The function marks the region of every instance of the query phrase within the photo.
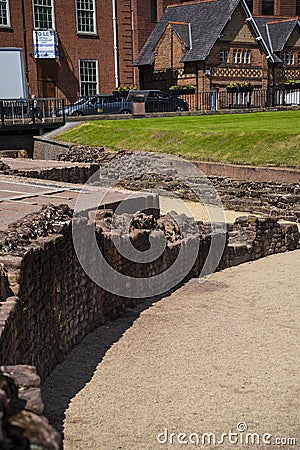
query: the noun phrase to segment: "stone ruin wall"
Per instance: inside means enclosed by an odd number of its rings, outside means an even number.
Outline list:
[[[0,252],[0,364],[11,364],[0,369],[0,413],[4,411],[1,427],[2,437],[10,439],[10,418],[18,403],[19,422],[20,428],[13,427],[18,439],[24,439],[24,418],[28,417],[40,432],[34,435],[39,437],[28,440],[39,448],[59,449],[61,445],[60,437],[41,415],[43,409],[35,367],[42,378],[46,377],[52,370],[86,334],[105,322],[116,318],[128,307],[136,305],[141,300],[123,298],[109,293],[98,287],[88,278],[78,263],[73,247],[71,236],[71,221],[64,218],[59,227],[55,227],[48,233],[35,236],[10,248],[11,240],[5,252]],[[270,215],[273,217],[259,218],[252,216],[238,218],[235,223],[228,225],[227,244],[218,269],[222,269],[269,255],[299,248],[299,234],[297,226],[292,224],[278,224],[275,219],[282,217],[300,223],[299,183],[253,182],[236,181],[221,177],[212,177],[211,180],[219,192],[225,207]],[[97,230],[98,242],[112,265],[121,272],[136,277],[152,275],[168,267],[177,257],[180,245],[178,238],[172,239],[172,230],[167,237],[168,245],[163,257],[143,268],[122,258],[115,249],[109,232],[105,228],[102,221]],[[85,181],[99,168],[99,161],[93,162],[93,157],[87,165],[82,164],[72,168],[60,168],[19,172],[14,174],[36,178],[43,178],[76,183]],[[197,276],[200,272],[210,244],[209,233],[202,233],[200,251],[190,276]],[[141,227],[130,236],[139,248],[147,247],[149,230]],[[22,373],[28,381],[20,380],[18,374]],[[8,391],[7,384],[12,385],[15,380],[15,387]],[[18,366],[18,364],[30,364],[31,366]],[[3,172],[10,169],[2,166]],[[24,252],[24,244],[28,251]],[[46,439],[49,446],[45,447]]]
[[[16,249],[8,255],[2,252],[0,260],[8,273],[1,272],[2,300],[0,304],[0,322],[1,326],[0,341],[0,364],[27,364],[34,365],[43,380],[52,370],[86,334],[100,325],[121,315],[126,308],[135,305],[141,300],[121,297],[107,292],[93,283],[87,276],[78,262],[73,246],[70,220],[61,225],[61,231],[36,239],[26,246],[27,251]],[[250,216],[238,219],[234,225],[229,226],[226,249],[220,264],[221,269],[264,256],[294,249],[299,247],[299,234],[297,226],[292,224],[279,224],[271,218],[260,219]],[[116,250],[110,234],[99,225],[96,229],[98,242],[104,254],[116,270],[133,277],[145,277],[162,272],[170,266],[177,257],[180,246],[180,239],[170,239],[163,255],[152,263],[143,265],[131,262],[123,258]],[[210,235],[203,232],[198,257],[190,274],[195,276],[200,273],[210,245]],[[131,235],[134,245],[140,249],[148,245],[149,229],[134,229]],[[166,229],[170,229],[171,224],[167,223]],[[8,290],[7,279],[10,285]]]
[[[0,411],[4,414],[0,423],[2,431],[2,439],[25,440],[24,450],[27,442],[38,444],[37,449],[49,448],[55,450],[61,448],[61,438],[41,415],[43,409],[36,377],[35,368],[43,380],[51,371],[85,335],[107,321],[114,319],[121,315],[126,308],[135,306],[141,299],[126,298],[111,294],[94,284],[87,276],[79,264],[73,248],[71,229],[71,220],[67,220],[69,210],[65,205],[61,215],[65,220],[51,229],[48,222],[49,231],[46,236],[36,236],[28,242],[23,228],[20,240],[15,246],[11,237],[4,241],[0,261],[0,284],[1,292],[0,315],[0,364],[6,365],[0,372]],[[279,224],[272,218],[265,219],[249,216],[237,219],[236,223],[228,227],[225,250],[219,265],[221,269],[271,254],[299,248],[299,232],[296,224]],[[176,260],[181,243],[175,226],[168,217],[156,219],[152,216],[143,216],[136,218],[136,228],[131,231],[132,243],[140,250],[147,248],[149,234],[153,224],[157,232],[164,232],[167,238],[167,245],[164,254],[151,264],[144,265],[133,263],[123,258],[116,250],[105,220],[113,214],[107,211],[100,214],[99,220],[96,224],[96,232],[98,243],[108,261],[116,270],[134,277],[143,277],[156,274],[166,269]],[[210,244],[209,230],[200,223],[201,237],[199,253],[189,276],[196,276],[201,272]],[[19,390],[15,387],[12,395],[7,395],[6,383],[14,384],[13,379]],[[16,374],[27,372],[28,381],[22,385]],[[15,417],[15,405],[21,398],[22,402]],[[3,249],[12,248],[8,255]],[[34,366],[29,369],[19,364]],[[18,236],[13,226],[14,237]],[[55,208],[51,207],[55,218]],[[94,226],[85,222],[84,226]],[[28,420],[32,424],[28,428]],[[38,220],[39,226],[44,226]]]
[[[192,162],[207,174],[208,178],[219,193],[224,207],[230,209],[271,216],[277,219],[282,218],[289,221],[300,222],[300,171],[289,169],[264,168],[239,165],[232,165],[208,162]],[[90,175],[107,163],[126,154],[134,153],[130,151],[109,152],[102,147],[91,147],[80,145],[68,145],[58,142],[36,138],[35,146],[36,156],[42,159],[46,157],[67,162],[77,163],[79,167],[71,168],[58,168],[47,170],[16,171],[15,174],[29,177],[55,179],[59,181],[84,182],[88,179],[89,169],[82,166],[90,164]],[[147,181],[142,175],[134,180],[134,184],[124,185],[127,189],[144,190],[147,185]],[[162,176],[158,176],[154,187],[172,191],[172,182],[162,180]],[[161,154],[162,165],[165,159]],[[140,152],[134,152],[137,156]]]

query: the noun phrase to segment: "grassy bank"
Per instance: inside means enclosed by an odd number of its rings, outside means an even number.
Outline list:
[[[150,119],[90,121],[59,136],[58,139],[68,142],[96,146],[103,146],[108,149],[116,150],[123,149],[164,152],[192,159],[245,164],[287,166],[300,167],[300,110],[290,111],[244,114],[234,114],[209,116],[158,118]]]

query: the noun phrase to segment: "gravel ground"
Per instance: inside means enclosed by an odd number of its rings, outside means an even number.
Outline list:
[[[216,433],[217,445],[212,442],[204,448],[221,449],[237,448],[241,449],[300,448],[299,409],[300,380],[299,299],[300,283],[299,278],[300,250],[269,257],[216,273],[201,286],[195,278],[170,295],[152,304],[148,303],[128,312],[126,316],[91,333],[52,374],[44,385],[47,416],[58,426],[65,410],[64,431],[64,449],[69,450],[157,450],[161,448],[203,448],[201,442],[204,432]],[[240,431],[245,423],[249,433],[259,433],[260,445],[245,444],[246,432],[239,432],[230,439],[244,439],[233,446],[225,436],[223,445],[219,442],[223,433],[236,432],[239,423]],[[273,445],[276,438],[296,438],[297,445],[274,446],[262,442],[262,436],[265,432],[273,436],[268,439]],[[167,432],[168,444],[159,443],[156,436],[163,432],[160,439],[163,443]],[[187,434],[178,438],[189,443],[180,445],[177,441],[179,432]],[[194,444],[199,437],[199,446]]]

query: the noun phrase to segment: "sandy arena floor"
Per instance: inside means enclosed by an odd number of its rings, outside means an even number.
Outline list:
[[[64,435],[64,449],[69,450],[157,450],[165,448],[258,449],[278,448],[291,449],[300,448],[299,408],[300,404],[299,274],[300,262],[300,250],[269,257],[216,273],[201,286],[195,278],[171,295],[155,303],[129,311],[126,316],[91,333],[70,355],[64,363],[56,368],[44,386],[47,414],[58,427],[62,420],[65,408]],[[209,432],[215,434],[216,442],[202,447],[203,434]],[[273,445],[276,439],[296,438],[296,445]],[[238,440],[239,444],[230,444],[229,436],[220,437],[232,429],[231,442]],[[247,432],[249,443],[245,444]],[[206,444],[209,438],[204,436]]]

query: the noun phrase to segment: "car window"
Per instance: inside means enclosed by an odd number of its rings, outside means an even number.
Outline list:
[[[97,102],[97,97],[95,98],[96,97],[88,99],[88,103],[93,105],[94,104],[98,103]]]
[[[79,100],[74,103],[74,105],[79,105],[83,104],[88,100],[85,98],[83,98]]]
[[[110,103],[114,102],[114,97],[112,96],[106,96],[108,97],[103,97],[103,103]]]

